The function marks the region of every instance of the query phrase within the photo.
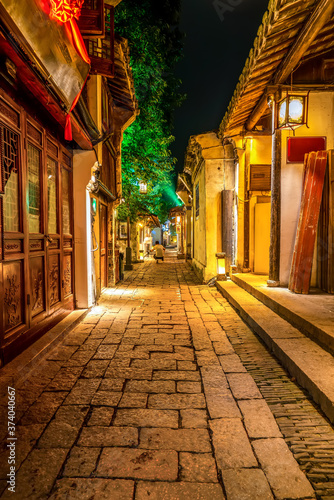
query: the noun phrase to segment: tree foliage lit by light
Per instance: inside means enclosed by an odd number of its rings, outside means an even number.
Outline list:
[[[154,0],[123,0],[116,10],[115,31],[129,40],[131,64],[133,72],[136,96],[139,102],[140,114],[132,125],[125,131],[122,146],[122,177],[124,202],[119,208],[119,218],[123,220],[129,215],[133,222],[141,214],[148,212],[158,215],[161,222],[166,221],[169,209],[177,204],[173,186],[172,177],[175,161],[169,149],[174,138],[171,133],[173,125],[173,111],[182,104],[183,98],[179,91],[180,81],[174,76],[174,68],[182,53],[181,35],[178,28],[180,0],[167,0],[161,3]],[[147,183],[147,195],[139,194],[139,182]]]

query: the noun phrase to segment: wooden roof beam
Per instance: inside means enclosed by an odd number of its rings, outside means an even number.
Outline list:
[[[312,13],[309,19],[302,29],[289,51],[283,60],[274,78],[274,84],[279,84],[284,83],[311,45],[323,27],[330,19],[333,13],[334,7],[333,0],[321,0],[319,6]],[[264,112],[267,106],[267,92],[261,99],[255,108],[247,121],[245,126],[247,130],[252,130]]]
[[[334,5],[333,0],[322,0],[317,8],[312,13],[309,19],[298,36],[281,65],[275,76],[274,84],[284,83],[296,66],[306,51],[310,46],[326,23],[329,21],[333,13]]]

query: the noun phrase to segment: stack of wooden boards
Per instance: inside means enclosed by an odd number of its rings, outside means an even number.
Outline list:
[[[334,293],[334,268],[333,245],[333,220],[334,182],[334,150],[313,152],[305,156],[304,171],[304,179],[302,199],[290,277],[289,288],[292,292],[305,294],[309,293],[314,252],[317,235],[317,229],[319,224],[317,247],[318,269],[318,281],[320,288],[330,293]]]

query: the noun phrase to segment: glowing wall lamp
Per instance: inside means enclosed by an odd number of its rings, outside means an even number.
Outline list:
[[[147,183],[143,182],[140,182],[139,185],[139,193],[142,194],[147,194]]]
[[[277,128],[282,129],[288,129],[286,128],[294,129],[299,127],[304,124],[307,124],[308,106],[308,94],[299,94],[287,93],[286,95],[278,104]]]
[[[226,274],[225,263],[226,253],[224,252],[220,252],[222,253],[216,253],[217,265],[217,280],[226,280]]]

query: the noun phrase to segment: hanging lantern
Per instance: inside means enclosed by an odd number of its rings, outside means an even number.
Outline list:
[[[63,23],[66,23],[74,18],[79,19],[82,7],[84,0],[50,0],[51,4],[51,17]]]
[[[278,104],[278,128],[283,129],[287,128],[294,129],[299,127],[302,125],[307,123],[308,99],[306,94],[296,94],[288,93]]]
[[[143,182],[140,182],[139,185],[139,193],[142,194],[147,194],[147,183]]]

